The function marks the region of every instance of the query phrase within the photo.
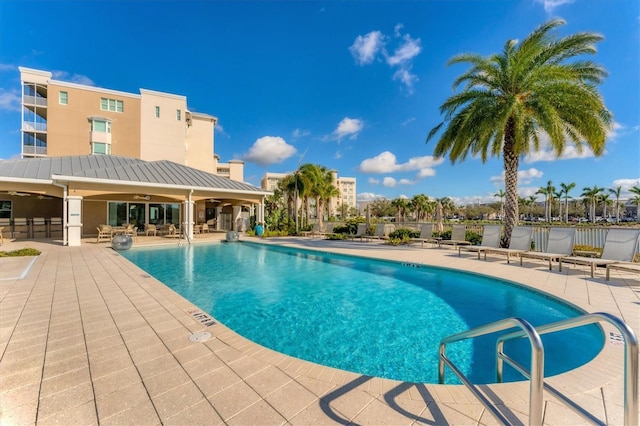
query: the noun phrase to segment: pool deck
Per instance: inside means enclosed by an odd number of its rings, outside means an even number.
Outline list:
[[[315,425],[338,424],[383,425],[498,424],[464,386],[407,383],[365,376],[314,364],[272,351],[243,338],[219,323],[207,326],[195,306],[103,244],[87,238],[81,247],[66,247],[49,240],[6,242],[0,248],[3,252],[29,246],[43,251],[37,258],[0,258],[0,425],[65,424],[202,425]],[[556,267],[550,272],[545,261],[529,260],[521,267],[518,260],[508,265],[504,256],[478,260],[474,252],[458,257],[457,250],[415,246],[390,246],[377,242],[328,241],[317,238],[284,238],[263,240],[241,237],[252,241],[466,270],[512,280],[560,297],[590,312],[607,312],[620,317],[640,336],[640,273],[613,270],[610,283],[605,281],[603,269],[591,280],[587,266],[568,266],[561,274]],[[623,349],[612,326],[602,324],[606,334],[605,348],[593,361],[573,371],[546,380],[605,423],[615,425],[623,423]],[[481,386],[483,391],[513,424],[528,424],[528,382]],[[584,420],[545,392],[544,425],[585,424]],[[139,237],[136,245],[177,244],[176,240],[154,237]],[[196,243],[217,243],[225,234],[215,233],[197,238]],[[213,334],[209,340],[192,342],[188,337],[203,330]]]

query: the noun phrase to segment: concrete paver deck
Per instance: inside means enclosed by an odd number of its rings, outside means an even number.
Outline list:
[[[0,258],[0,423],[5,424],[227,424],[231,425],[312,424],[412,425],[417,424],[496,424],[495,420],[463,386],[406,383],[364,376],[296,359],[257,345],[218,323],[207,327],[197,319],[198,308],[103,244],[86,240],[81,247],[67,247],[45,240],[6,242],[0,250],[33,247],[43,251],[34,261]],[[575,267],[549,272],[545,262],[527,261],[524,267],[499,261],[480,261],[473,255],[459,257],[456,250],[302,238],[253,239],[265,243],[469,270],[515,281],[563,298],[589,312],[606,311],[624,319],[638,335],[640,328],[640,278],[637,273],[614,270],[609,284],[604,279],[604,270],[591,279],[587,268]],[[587,365],[547,380],[606,424],[622,424],[623,346],[609,338],[600,354]],[[498,405],[502,413],[515,423],[528,423],[528,382],[481,386],[484,392]],[[583,424],[584,420],[545,393],[544,424]],[[166,239],[140,236],[136,245],[168,243]],[[199,331],[212,332],[213,339],[193,342],[188,337]],[[195,241],[216,243],[225,234],[210,234]],[[602,325],[607,335],[618,332],[608,325]]]

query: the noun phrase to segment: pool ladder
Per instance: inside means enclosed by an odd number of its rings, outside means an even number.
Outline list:
[[[544,349],[540,335],[579,327],[603,321],[611,324],[617,328],[623,336],[625,345],[624,366],[624,426],[637,426],[639,405],[638,396],[638,341],[632,329],[620,319],[610,314],[598,312],[571,318],[537,327],[533,327],[529,322],[519,318],[508,318],[446,337],[440,340],[438,374],[440,384],[444,384],[445,363],[492,415],[503,424],[511,424],[506,418],[447,357],[445,352],[447,344],[516,327],[521,329],[499,337],[496,345],[497,381],[503,382],[503,365],[505,361],[530,381],[529,412],[529,425],[541,425],[543,414],[543,390],[547,390],[574,411],[592,423],[603,424],[603,422],[586,411],[550,385],[544,382]],[[504,353],[504,342],[525,337],[531,342],[531,365],[529,370]]]

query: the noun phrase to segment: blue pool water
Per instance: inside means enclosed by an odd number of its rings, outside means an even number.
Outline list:
[[[235,243],[163,248],[135,249],[120,253],[230,328],[249,339],[277,351],[321,364],[367,375],[412,382],[437,383],[438,344],[444,336],[508,317],[522,317],[535,326],[582,314],[565,303],[513,284],[488,277],[445,269],[425,267],[308,251],[269,247],[250,243]],[[604,339],[600,327],[590,326],[543,336],[545,348],[545,375],[554,375],[577,367],[593,358],[602,347]],[[447,354],[476,383],[495,382],[495,340],[497,333],[489,336],[448,345]],[[506,352],[528,367],[530,350],[527,340],[506,344]],[[505,381],[523,380],[512,368],[505,367]],[[458,383],[453,374],[447,371],[447,383]]]

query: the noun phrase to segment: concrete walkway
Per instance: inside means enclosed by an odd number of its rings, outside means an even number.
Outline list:
[[[295,359],[252,343],[219,323],[207,326],[208,315],[103,244],[84,240],[82,247],[64,247],[54,241],[5,242],[0,251],[32,246],[43,252],[36,258],[0,259],[0,424],[5,425],[55,424],[202,425],[314,425],[337,424],[383,425],[497,424],[495,420],[463,386],[406,383],[355,374]],[[459,257],[456,250],[327,240],[315,238],[285,238],[254,241],[467,270],[516,281],[565,299],[589,312],[604,311],[620,317],[640,334],[640,275],[615,270],[609,283],[604,282],[604,271],[597,271],[596,279],[590,279],[587,267],[569,267],[561,273],[549,270],[543,261],[527,261],[522,268],[517,261],[507,265],[503,257],[484,262],[472,254]],[[617,330],[603,324],[607,340],[601,353],[590,364],[547,380],[608,425],[623,424],[623,347],[617,339]],[[481,386],[485,393],[513,423],[528,424],[528,382]],[[545,393],[544,424],[585,424],[584,420]],[[163,238],[140,237],[135,245],[177,243]],[[190,341],[190,336],[206,330],[214,336],[206,341]],[[224,234],[210,234],[195,240],[215,244]]]

